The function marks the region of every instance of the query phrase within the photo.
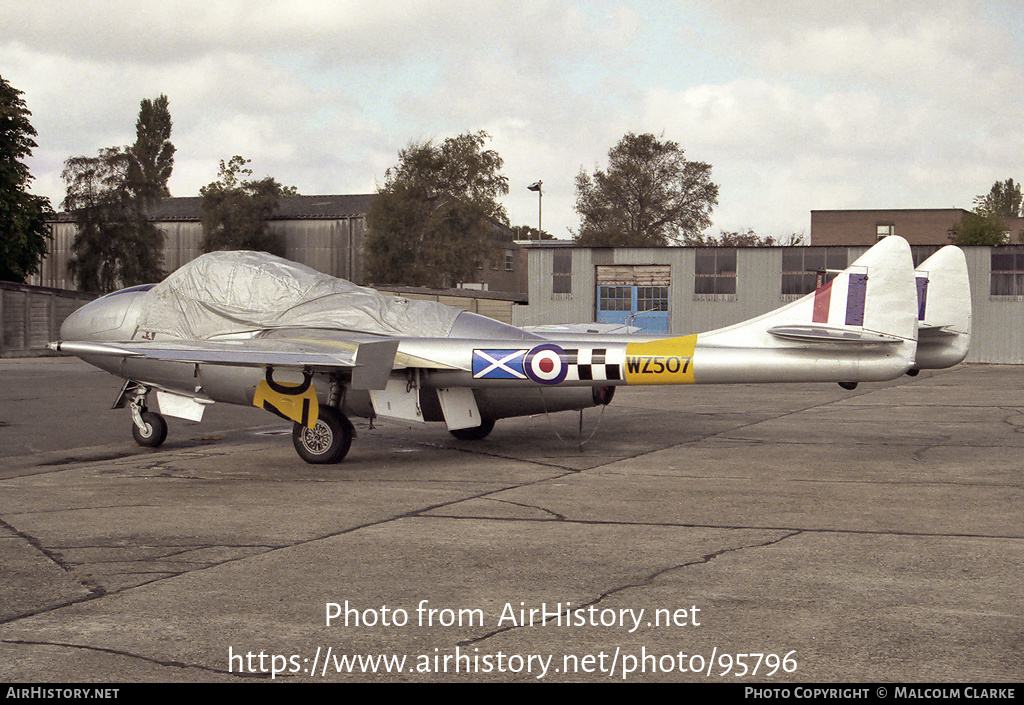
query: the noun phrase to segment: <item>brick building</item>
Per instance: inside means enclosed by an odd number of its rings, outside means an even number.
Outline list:
[[[811,244],[815,246],[869,246],[882,237],[895,234],[905,238],[912,245],[949,245],[950,230],[968,211],[958,208],[942,209],[825,210],[811,211]],[[1009,218],[1004,220],[1014,242],[1024,226],[1024,218]]]

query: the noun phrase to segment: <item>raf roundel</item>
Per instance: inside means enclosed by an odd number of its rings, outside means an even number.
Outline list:
[[[557,384],[565,380],[568,370],[567,354],[560,346],[552,344],[542,344],[531,349],[524,358],[524,370],[529,378],[536,382],[543,384]]]

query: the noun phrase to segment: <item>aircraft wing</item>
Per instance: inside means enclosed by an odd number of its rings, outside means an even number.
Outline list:
[[[127,342],[106,343],[92,342],[59,342],[51,344],[51,348],[57,351],[78,355],[104,355],[130,357],[141,357],[169,361],[250,366],[278,365],[283,366],[353,367],[353,353],[346,351],[320,351],[276,341],[269,345],[264,341],[251,340],[239,341],[210,341]]]
[[[352,369],[353,388],[362,389],[374,389],[383,388],[395,363],[399,340],[392,338],[366,340],[340,345],[335,341],[319,341],[311,339],[273,339],[254,338],[222,340],[187,340],[111,342],[65,341],[52,343],[48,346],[53,350],[78,356],[108,356],[142,358],[178,362],[235,366],[266,367],[283,367],[326,370],[339,369]]]
[[[306,349],[343,354],[347,351],[353,355],[359,346],[386,340],[394,340],[406,345],[412,341],[422,339],[404,338],[383,338],[379,335],[329,329],[280,329],[268,331],[261,334],[265,340],[278,340],[293,343]],[[464,368],[439,360],[433,349],[416,346],[416,353],[401,349],[393,355],[393,368],[398,370],[410,368],[445,370],[456,370]]]

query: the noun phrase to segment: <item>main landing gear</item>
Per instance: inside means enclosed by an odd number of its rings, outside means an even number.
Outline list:
[[[294,424],[292,434],[294,447],[300,457],[309,464],[327,464],[340,462],[348,452],[355,434],[353,425],[343,413],[333,406],[319,405],[318,421],[312,429],[298,423]]]

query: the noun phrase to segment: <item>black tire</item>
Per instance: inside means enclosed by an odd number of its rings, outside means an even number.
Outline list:
[[[449,431],[457,440],[480,440],[488,436],[495,426],[495,421],[492,419],[484,419],[478,427],[451,430]]]
[[[298,455],[305,461],[312,464],[328,464],[340,462],[347,454],[350,448],[353,436],[353,427],[350,421],[336,408],[320,404],[317,424],[311,429],[296,422],[293,427],[293,444]]]
[[[141,416],[146,429],[140,429],[133,421],[132,426],[133,437],[138,444],[142,446],[155,448],[161,445],[167,437],[168,429],[166,421],[161,414],[154,412],[142,411]]]

